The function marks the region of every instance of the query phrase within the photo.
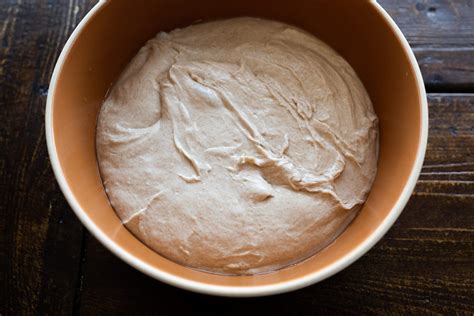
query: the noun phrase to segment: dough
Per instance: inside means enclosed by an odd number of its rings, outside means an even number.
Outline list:
[[[160,254],[183,265],[205,271],[224,274],[247,274],[264,273],[287,266],[309,257],[333,241],[349,224],[366,198],[375,176],[378,150],[378,126],[371,102],[360,80],[347,62],[326,44],[298,28],[277,22],[254,18],[236,18],[190,26],[167,33],[161,32],[141,49],[114,85],[100,112],[97,130],[97,154],[104,185],[112,206],[128,229],[143,242]]]

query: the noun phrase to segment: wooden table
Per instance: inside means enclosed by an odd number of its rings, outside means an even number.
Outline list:
[[[399,220],[382,240],[360,260],[334,277],[315,285],[292,293],[265,298],[243,299],[218,298],[191,293],[163,284],[140,273],[119,260],[96,241],[81,225],[61,194],[50,167],[44,135],[44,111],[50,76],[61,49],[73,29],[95,2],[91,0],[74,0],[26,1],[0,0],[0,7],[0,236],[0,316],[17,312],[32,314],[151,313],[157,305],[162,313],[205,311],[218,314],[224,311],[245,314],[257,309],[271,314],[332,312],[345,314],[428,313],[474,313],[474,2],[470,0],[380,1],[396,21],[412,45],[421,67],[429,95],[430,133],[426,159],[416,190]]]

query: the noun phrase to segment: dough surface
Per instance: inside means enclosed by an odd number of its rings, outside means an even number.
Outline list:
[[[227,274],[249,274],[269,272],[303,260],[329,244],[346,228],[364,202],[375,178],[378,150],[378,130],[377,119],[367,92],[349,64],[331,48],[305,31],[282,23],[254,18],[236,18],[194,25],[167,33],[161,32],[140,50],[114,85],[100,112],[96,136],[98,160],[102,178],[112,206],[130,231],[152,249],[175,262],[204,271]]]

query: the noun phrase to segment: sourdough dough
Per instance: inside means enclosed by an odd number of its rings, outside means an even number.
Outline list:
[[[354,71],[345,60],[323,42],[298,28],[277,22],[254,18],[237,18],[195,25],[167,33],[161,32],[143,47],[121,75],[103,105],[98,119],[97,150],[101,174],[110,202],[125,225],[144,243],[162,255],[183,265],[211,272],[229,274],[250,274],[267,272],[287,266],[310,256],[333,241],[348,225],[367,196],[376,172],[378,141],[377,120],[367,93]]]

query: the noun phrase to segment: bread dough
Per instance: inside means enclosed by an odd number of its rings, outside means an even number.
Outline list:
[[[377,119],[366,91],[350,65],[326,44],[300,29],[278,22],[254,18],[237,18],[189,26],[167,33],[161,32],[140,50],[114,85],[100,112],[97,131],[97,154],[104,185],[112,206],[128,229],[143,242],[160,254],[185,266],[220,274],[249,274],[269,272],[303,260],[329,244],[345,229],[366,199],[376,172],[378,141]]]

